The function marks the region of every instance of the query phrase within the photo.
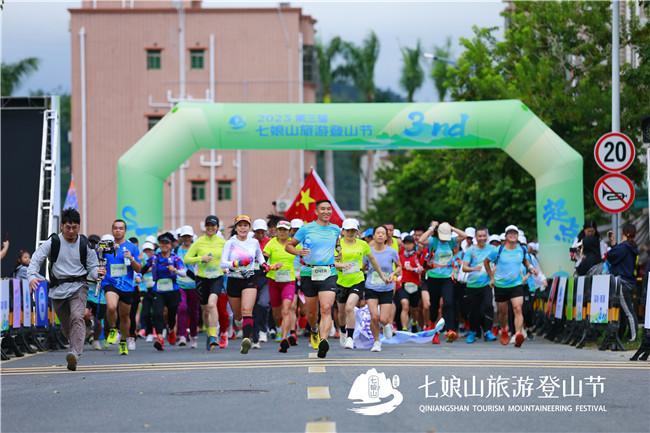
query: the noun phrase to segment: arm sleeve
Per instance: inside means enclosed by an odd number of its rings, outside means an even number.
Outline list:
[[[51,244],[51,239],[49,239],[40,245],[34,253],[31,259],[30,264],[27,270],[27,277],[30,282],[37,278],[42,278],[39,274],[40,269],[47,258],[50,252]]]
[[[98,276],[98,270],[99,264],[97,254],[95,250],[89,247],[87,249],[87,255],[86,262],[87,266],[88,276],[91,280],[97,280]]]
[[[223,269],[227,270],[231,268],[232,264],[231,260],[230,259],[230,253],[232,249],[232,240],[229,240],[225,243],[221,257],[220,266]]]

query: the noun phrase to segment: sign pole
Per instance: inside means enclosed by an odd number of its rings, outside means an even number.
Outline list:
[[[620,81],[620,64],[619,55],[620,51],[619,46],[619,25],[620,15],[619,0],[612,0],[612,125],[611,130],[614,132],[620,132]],[[618,243],[620,239],[619,226],[619,213],[612,214],[612,229],[615,238],[615,242]]]

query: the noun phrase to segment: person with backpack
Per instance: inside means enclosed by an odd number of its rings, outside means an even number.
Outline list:
[[[494,288],[494,298],[497,304],[498,319],[501,325],[500,338],[501,344],[508,345],[510,341],[508,329],[508,303],[512,303],[515,329],[515,347],[521,347],[525,338],[523,331],[524,322],[523,313],[524,290],[525,290],[522,269],[522,265],[535,276],[538,272],[528,259],[527,248],[519,244],[519,230],[515,225],[510,225],[505,229],[506,244],[492,250],[484,260],[484,267],[490,279],[490,286]],[[494,262],[495,270],[490,266]]]
[[[54,309],[60,321],[63,334],[70,341],[70,349],[66,356],[67,368],[72,371],[76,370],[78,359],[82,352],[85,338],[86,330],[84,319],[88,287],[87,278],[96,279],[105,276],[105,269],[100,269],[96,252],[89,248],[86,236],[79,234],[80,226],[80,215],[77,210],[69,208],[63,211],[61,215],[61,233],[51,235],[49,239],[39,246],[34,253],[27,271],[30,289],[32,293],[44,279],[39,273],[40,269],[47,259],[49,263],[49,273],[50,279],[49,296],[52,300]]]

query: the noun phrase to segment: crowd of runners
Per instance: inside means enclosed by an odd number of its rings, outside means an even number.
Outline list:
[[[207,334],[205,351],[224,350],[236,340],[243,355],[275,340],[279,352],[286,353],[303,338],[324,359],[336,338],[343,349],[355,349],[355,309],[368,306],[374,353],[382,350],[382,340],[393,338],[396,331],[418,332],[431,330],[431,344],[452,343],[462,337],[470,344],[482,340],[520,347],[529,335],[525,327],[531,326],[532,294],[546,283],[536,258],[538,245],[526,241],[525,234],[512,224],[500,235],[491,234],[486,227],[459,229],[446,222],[431,221],[428,227],[401,233],[388,223],[361,232],[357,219],[345,219],[341,227],[331,223],[332,205],[326,200],[316,203],[316,221],[306,223],[298,219],[272,222],[239,214],[232,223],[224,223],[212,214],[204,219],[204,233],[198,236],[190,225],[146,239],[140,246],[136,238],[126,239],[127,223],[120,219],[113,221],[110,234],[88,236],[89,264],[99,244],[113,243],[115,251],[101,254],[103,260],[87,278],[88,291],[85,316],[87,342],[99,351],[115,345],[123,356],[145,343],[162,352],[170,345],[197,349],[199,331]],[[46,256],[38,251],[26,272],[29,279],[37,281],[38,271]],[[222,227],[232,229],[224,234]]]

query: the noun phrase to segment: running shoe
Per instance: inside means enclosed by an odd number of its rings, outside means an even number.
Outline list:
[[[446,335],[447,341],[448,343],[452,343],[458,338],[458,334],[454,331],[452,330],[448,330]]]
[[[162,336],[157,336],[154,342],[154,347],[159,351],[164,351],[164,340]]]
[[[432,344],[440,344],[440,337],[439,339],[440,334],[439,333],[435,333],[432,339]]]
[[[318,345],[318,352],[317,354],[318,358],[325,358],[327,353],[329,349],[329,344],[327,340],[320,340],[319,344]]]
[[[129,352],[127,342],[125,341],[120,341],[119,346],[119,354],[122,355],[128,355]]]
[[[264,343],[268,342],[268,336],[266,332],[262,331],[260,331],[259,334],[259,341],[260,343]]]
[[[291,331],[290,336],[289,334],[288,340],[291,346],[297,346],[297,335],[296,331]]]
[[[484,340],[488,342],[494,341],[498,338],[491,332],[493,331],[489,330],[484,333]]]
[[[215,349],[218,345],[217,338],[213,336],[208,336],[207,340],[206,341],[206,347],[208,351],[211,351]]]
[[[282,334],[280,333],[276,333],[274,338],[273,336],[272,339],[278,343],[282,341]]]
[[[68,353],[66,357],[67,365],[67,369],[71,371],[76,371],[77,365],[77,357],[76,355],[72,353]]]
[[[228,344],[228,334],[226,333],[220,333],[220,338],[218,344],[221,349],[223,349],[227,348]]]
[[[179,346],[182,347],[186,346],[187,344],[187,340],[185,336],[181,336],[180,338],[179,336]]]
[[[354,347],[353,338],[351,337],[347,337],[345,342],[344,347],[346,349],[353,349]]]
[[[140,329],[137,334],[140,338],[145,338],[146,336],[146,330],[144,329]]]
[[[499,335],[499,327],[497,326],[493,326],[492,329],[492,334],[495,336]]]
[[[345,343],[347,338],[346,335],[346,334],[341,333],[340,338],[339,336],[340,345],[341,347],[345,347]]]
[[[318,350],[321,340],[319,334],[317,333],[313,333],[313,331],[310,335],[310,343],[312,347],[314,350]]]
[[[92,345],[94,350],[103,350],[101,343],[99,340],[94,340]]]
[[[332,323],[332,325],[329,331],[328,337],[335,337],[336,333],[336,327],[334,323]]]
[[[467,335],[466,342],[466,343],[471,344],[475,342],[476,340],[476,333],[473,331],[469,331]]]
[[[508,345],[510,340],[510,337],[507,329],[502,329],[500,333],[500,343],[503,345]]]
[[[194,349],[198,348],[198,337],[196,336],[192,337],[190,337],[190,348]]]
[[[287,339],[283,339],[280,343],[279,352],[283,353],[287,353],[289,346],[290,348],[290,344],[289,341]]]
[[[514,346],[517,347],[521,347],[525,339],[524,335],[521,333],[519,332],[515,334],[515,339]]]
[[[109,334],[106,340],[108,344],[115,344],[117,341],[118,336],[118,332],[117,329],[113,328],[111,330],[110,328]]]
[[[243,331],[242,329],[238,329],[235,334],[234,340],[235,339],[239,339],[243,337]]]
[[[391,323],[384,325],[383,330],[385,339],[389,339],[393,337],[393,331]]]
[[[136,342],[134,337],[128,337],[126,341],[127,341],[127,346],[128,350],[136,350]]]
[[[257,350],[261,349],[261,345],[260,342],[254,342],[251,346],[252,349],[259,349]]]
[[[375,341],[373,344],[372,348],[369,350],[372,352],[381,352],[382,348],[381,347],[381,342],[379,341]]]
[[[172,330],[173,331],[170,331],[167,337],[167,339],[170,345],[175,345],[177,341],[177,337],[176,332]]]
[[[446,323],[444,319],[442,318],[439,320],[438,321],[433,329],[435,333],[440,333],[444,327]]]
[[[241,341],[240,353],[243,354],[247,354],[250,349],[252,344],[250,339],[248,338],[243,338],[242,343]]]
[[[153,334],[148,334],[146,337],[145,341],[150,343],[153,342],[154,336]]]
[[[278,333],[276,329],[275,328],[271,328],[268,333],[269,339],[274,340],[278,337]],[[281,340],[281,335],[280,338]]]

